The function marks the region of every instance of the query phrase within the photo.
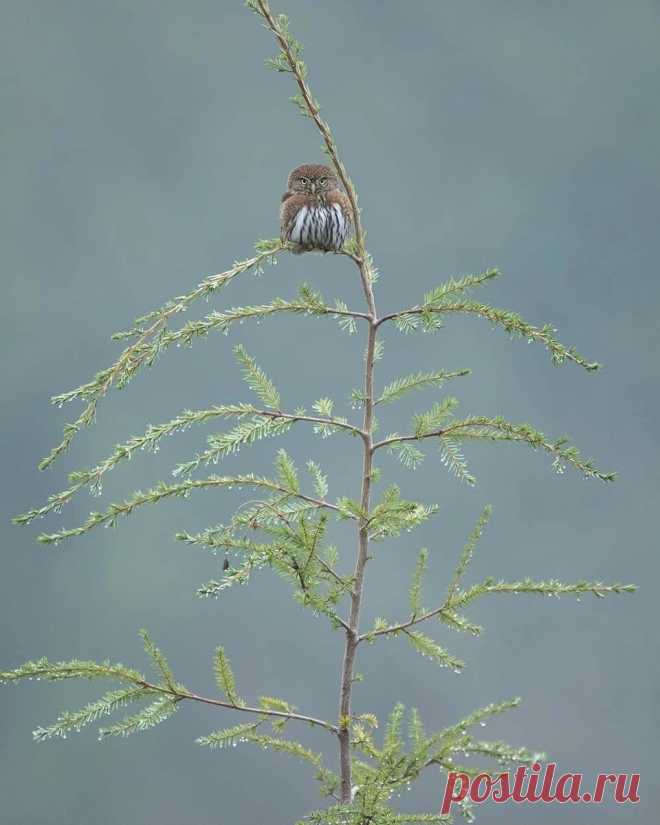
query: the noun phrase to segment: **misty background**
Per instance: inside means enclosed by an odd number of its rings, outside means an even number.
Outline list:
[[[370,249],[382,273],[376,295],[381,313],[405,307],[448,278],[498,266],[504,274],[478,297],[558,328],[560,339],[606,367],[593,375],[571,364],[556,368],[543,348],[512,340],[480,319],[453,317],[438,334],[403,336],[387,327],[377,384],[418,369],[473,367],[473,374],[450,385],[464,413],[499,414],[535,425],[552,438],[567,433],[601,468],[621,474],[612,486],[552,471],[550,458],[519,446],[472,444],[464,450],[479,485],[468,489],[446,472],[433,448],[416,474],[382,456],[383,483],[397,480],[405,497],[439,503],[439,514],[418,531],[379,545],[367,572],[363,623],[406,616],[409,578],[420,546],[431,550],[425,603],[441,599],[464,541],[486,502],[495,510],[468,577],[591,579],[640,583],[638,594],[597,598],[489,597],[475,603],[468,615],[487,629],[478,639],[435,627],[427,629],[468,665],[459,676],[416,655],[401,638],[360,648],[353,710],[385,716],[398,699],[418,707],[429,730],[453,723],[477,707],[520,694],[523,706],[490,722],[483,736],[546,751],[563,771],[642,772],[640,805],[487,806],[476,812],[482,823],[648,823],[660,800],[656,772],[659,676],[657,641],[658,371],[658,260],[660,4],[654,0],[436,2],[272,0],[305,45],[310,79],[360,194]],[[102,400],[96,425],[76,439],[69,453],[43,474],[35,468],[81,408],[51,409],[48,397],[85,382],[120,352],[110,334],[251,252],[256,239],[278,236],[278,201],[292,166],[322,160],[319,136],[288,102],[292,79],[263,70],[274,43],[239,0],[56,0],[1,0],[0,7],[2,334],[2,564],[0,568],[0,668],[11,668],[32,657],[109,659],[147,668],[137,630],[147,627],[189,689],[213,695],[212,649],[222,643],[232,659],[242,696],[280,695],[313,715],[336,716],[342,636],[292,602],[286,585],[267,570],[215,602],[196,599],[195,588],[218,574],[222,559],[173,541],[176,530],[196,531],[229,518],[241,494],[203,493],[143,509],[113,530],[100,530],[56,548],[36,544],[37,532],[78,525],[91,510],[169,477],[172,466],[201,449],[208,426],[167,440],[158,456],[142,453],[107,476],[101,502],[82,492],[60,515],[20,530],[9,520],[65,486],[68,471],[93,465],[119,442],[187,409],[251,398],[230,353],[241,342],[275,380],[289,409],[329,394],[348,416],[350,390],[359,383],[364,336],[348,337],[331,319],[275,319],[173,350],[125,389]],[[93,728],[67,740],[33,744],[31,730],[101,694],[104,685],[69,683],[3,686],[0,696],[0,804],[5,825],[256,825],[288,825],[324,803],[307,766],[249,745],[217,753],[197,746],[195,737],[239,722],[233,713],[184,705],[172,720],[141,735],[98,743]],[[362,309],[358,278],[348,258],[285,255],[259,278],[249,273],[185,317],[198,317],[211,309],[292,296],[301,280]],[[225,461],[222,470],[268,472],[277,447],[284,446],[301,466],[311,456],[330,474],[330,496],[357,495],[359,459],[354,441],[338,435],[325,442],[301,425],[277,441],[267,440]],[[437,810],[445,782],[431,772],[396,804],[408,810]],[[428,390],[382,412],[381,431],[403,430],[411,413],[428,408],[440,394]],[[290,725],[289,734],[337,759],[329,736]],[[342,525],[334,533],[347,569],[354,557],[354,534]]]

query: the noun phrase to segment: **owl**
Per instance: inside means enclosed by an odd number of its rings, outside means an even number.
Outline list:
[[[352,226],[352,213],[349,199],[342,189],[336,175],[331,168],[320,164],[305,164],[294,169],[289,175],[287,189],[282,198],[280,210],[281,239],[294,245],[293,252],[301,252],[319,250],[326,252],[336,252],[341,250]]]

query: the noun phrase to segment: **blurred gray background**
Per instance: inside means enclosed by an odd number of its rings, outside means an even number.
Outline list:
[[[489,702],[521,694],[523,707],[492,722],[483,734],[547,751],[564,771],[642,771],[640,806],[488,806],[478,812],[480,823],[649,823],[657,809],[658,659],[656,646],[658,457],[658,257],[660,4],[654,0],[579,0],[575,3],[336,0],[330,3],[285,0],[294,31],[304,41],[313,84],[361,195],[370,247],[382,273],[376,296],[383,313],[408,305],[444,279],[498,265],[505,275],[479,296],[559,328],[560,337],[607,367],[593,376],[570,364],[556,369],[542,348],[514,341],[479,319],[453,318],[437,336],[385,334],[386,357],[378,369],[378,384],[414,369],[474,367],[474,374],[451,387],[466,413],[500,414],[534,424],[552,437],[567,433],[602,467],[621,473],[613,486],[553,472],[548,457],[517,447],[471,445],[465,451],[480,484],[471,490],[448,475],[433,452],[416,475],[383,458],[384,480],[398,479],[406,496],[440,503],[440,514],[423,529],[380,546],[368,572],[364,621],[405,615],[408,580],[419,546],[431,548],[427,603],[442,595],[461,545],[485,503],[495,510],[469,576],[629,580],[644,585],[638,595],[595,599],[490,598],[474,605],[469,616],[487,627],[479,640],[437,629],[438,639],[469,662],[461,676],[437,668],[396,640],[361,649],[354,708],[384,716],[398,699],[419,707],[429,728],[441,727]],[[190,689],[212,693],[211,650],[222,642],[232,658],[243,695],[283,695],[309,713],[335,715],[342,637],[291,602],[286,586],[267,571],[218,601],[199,601],[195,587],[218,574],[219,560],[173,541],[176,529],[198,530],[226,518],[240,498],[206,493],[144,510],[118,526],[51,549],[34,543],[38,530],[77,525],[99,502],[83,493],[62,514],[25,530],[8,521],[65,485],[67,471],[96,463],[119,441],[187,408],[250,398],[229,351],[241,341],[277,381],[290,408],[328,394],[351,416],[347,398],[358,381],[364,338],[348,337],[330,320],[275,320],[177,350],[100,405],[98,420],[47,473],[35,469],[79,408],[51,409],[49,395],[77,386],[117,355],[110,333],[249,253],[256,239],[276,236],[279,199],[290,167],[321,158],[318,135],[290,106],[291,78],[263,70],[274,44],[239,0],[56,0],[2,0],[0,35],[2,139],[2,546],[0,667],[13,667],[28,658],[107,658],[145,667],[137,629],[148,627]],[[3,687],[0,708],[0,818],[8,825],[256,825],[287,825],[322,803],[310,771],[287,757],[244,747],[213,753],[194,744],[195,737],[236,722],[233,714],[183,706],[175,719],[140,736],[98,743],[92,729],[65,741],[32,744],[31,730],[100,693],[100,685],[68,684]],[[259,279],[249,275],[193,312],[293,294],[302,279],[359,307],[362,299],[354,270],[345,258],[286,257]],[[331,495],[357,494],[359,458],[350,439],[321,440],[300,426],[278,443],[269,440],[225,462],[226,469],[267,470],[277,447],[284,445],[300,463],[312,456],[330,472]],[[158,456],[141,455],[107,478],[103,503],[150,485],[203,445],[205,429],[170,439]],[[407,809],[438,809],[444,783],[431,774],[399,803]],[[433,391],[386,410],[382,430],[402,429],[410,413],[432,405]],[[304,729],[299,736],[335,760],[333,742]],[[354,555],[353,536],[345,529],[336,531],[346,565]]]

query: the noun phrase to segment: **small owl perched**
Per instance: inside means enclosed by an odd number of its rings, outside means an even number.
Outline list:
[[[331,251],[335,252],[340,251],[350,231],[352,223],[352,213],[349,199],[341,188],[337,176],[329,167],[319,164],[307,164],[298,167],[291,172],[288,179],[287,190],[282,197],[280,212],[281,230],[281,241],[295,244],[294,252],[303,252],[312,250]]]

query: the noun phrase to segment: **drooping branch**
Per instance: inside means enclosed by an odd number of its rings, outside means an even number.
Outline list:
[[[113,384],[121,388],[126,385],[141,367],[152,364],[160,352],[167,337],[167,322],[170,317],[184,311],[194,302],[211,294],[227,284],[239,275],[251,270],[259,269],[265,262],[272,262],[285,247],[278,241],[264,243],[264,249],[253,257],[237,263],[227,271],[206,277],[192,292],[168,302],[160,308],[136,320],[133,329],[118,333],[114,336],[117,340],[136,339],[125,348],[117,360],[109,367],[101,371],[89,382],[75,389],[53,397],[51,402],[59,406],[77,399],[86,402],[85,408],[75,421],[65,426],[63,439],[39,464],[39,469],[44,469],[54,462],[56,458],[67,450],[76,434],[82,429],[88,427],[94,420],[98,403],[105,395]]]
[[[162,483],[145,492],[138,491],[130,498],[118,503],[111,504],[105,511],[91,513],[87,520],[79,527],[61,530],[50,534],[42,534],[37,538],[40,542],[48,544],[57,544],[64,539],[85,534],[91,530],[101,526],[114,526],[118,518],[129,515],[135,510],[145,505],[156,503],[165,498],[187,497],[193,490],[219,488],[229,488],[246,486],[269,490],[307,502],[318,508],[325,508],[339,513],[346,518],[355,518],[333,503],[301,493],[295,493],[270,479],[252,474],[242,474],[233,476],[220,476],[214,475],[204,479],[189,479],[173,484]]]
[[[269,303],[255,306],[233,307],[222,312],[215,311],[198,320],[189,322],[177,330],[164,332],[159,343],[159,349],[166,349],[174,345],[189,346],[198,338],[206,336],[214,330],[227,335],[232,327],[244,321],[254,319],[259,320],[282,313],[289,314],[356,318],[364,318],[363,314],[323,304],[318,295],[307,290],[296,300],[285,300],[277,297]]]
[[[87,403],[76,421],[65,425],[63,439],[39,465],[39,469],[45,469],[60,455],[67,450],[76,434],[93,423],[99,402],[113,385],[120,388],[126,385],[143,366],[151,366],[160,354],[172,346],[190,345],[195,338],[205,336],[215,329],[226,335],[233,325],[251,319],[260,319],[280,313],[309,314],[339,318],[351,323],[370,317],[365,313],[351,310],[339,301],[335,307],[324,304],[322,297],[303,285],[298,300],[288,301],[279,298],[266,305],[233,308],[224,312],[212,312],[200,320],[188,322],[176,330],[169,329],[168,322],[171,317],[186,310],[195,301],[212,293],[232,280],[238,275],[251,270],[259,270],[265,262],[274,262],[277,254],[286,250],[286,246],[278,242],[263,242],[266,250],[253,257],[238,263],[231,269],[207,278],[194,290],[167,303],[163,307],[137,319],[134,328],[113,335],[118,340],[134,339],[111,366],[97,373],[93,380],[75,389],[53,397],[51,402],[59,407],[73,400],[81,400]]]
[[[116,446],[113,452],[93,468],[75,471],[69,475],[70,486],[64,490],[50,496],[45,505],[31,510],[14,518],[14,523],[24,525],[53,511],[58,512],[82,487],[87,487],[96,495],[100,495],[103,476],[122,461],[130,459],[135,452],[143,450],[157,451],[163,438],[217,418],[231,418],[244,419],[250,416],[257,422],[263,420],[265,428],[268,421],[282,425],[306,422],[323,428],[325,433],[335,430],[343,430],[364,439],[365,435],[362,429],[338,417],[308,415],[303,410],[292,413],[276,409],[263,409],[247,403],[218,405],[202,410],[185,410],[173,419],[163,424],[151,425],[141,436],[135,436]],[[215,460],[222,454],[222,446],[226,446],[226,451],[235,451],[234,444],[239,445],[248,439],[241,438],[242,432],[237,432],[234,439],[226,438],[221,445],[208,450],[190,464],[188,471],[203,463]]]
[[[284,721],[295,720],[323,728],[334,734],[338,734],[337,726],[322,719],[299,713],[284,702],[279,703],[286,709],[278,709],[263,701],[261,708],[244,704],[233,692],[227,700],[199,695],[190,691],[181,684],[175,681],[168,663],[143,630],[142,635],[146,649],[163,681],[158,683],[150,681],[139,671],[120,664],[77,660],[52,662],[45,658],[32,662],[27,662],[12,671],[0,672],[0,683],[10,683],[25,680],[40,680],[57,681],[73,679],[104,680],[110,679],[129,686],[128,690],[117,691],[73,714],[65,714],[55,725],[35,731],[35,738],[41,740],[55,736],[65,735],[68,730],[80,730],[82,726],[126,704],[146,698],[163,697],[175,704],[181,701],[186,700]],[[143,728],[162,720],[152,718],[146,713]],[[225,679],[234,677],[228,664],[229,677],[224,673]],[[118,726],[117,733],[122,732]]]
[[[502,328],[511,335],[542,344],[548,349],[555,364],[561,364],[569,360],[592,372],[598,370],[601,365],[597,362],[589,362],[572,347],[567,347],[554,337],[556,330],[550,325],[538,327],[528,323],[517,313],[468,300],[448,302],[450,301],[431,302],[427,305],[419,305],[380,317],[379,324],[392,320],[399,324],[404,332],[417,327],[411,320],[418,316],[426,328],[432,329],[437,327],[440,316],[452,313],[469,314],[481,317]]]
[[[241,421],[231,432],[209,437],[209,448],[193,460],[179,465],[173,473],[188,475],[202,463],[210,463],[264,437],[277,435],[288,430],[293,423],[306,420],[325,436],[342,429],[365,438],[363,431],[346,420],[333,415],[333,405],[325,398],[313,405],[322,414],[315,416],[307,415],[303,409],[290,414],[282,411],[280,396],[273,383],[240,344],[233,350],[243,369],[244,378],[251,388],[270,409],[262,409],[250,404],[217,405],[207,410],[186,410],[170,421],[160,425],[151,425],[145,433],[116,446],[114,452],[91,470],[81,470],[69,474],[70,487],[49,497],[46,504],[14,518],[14,523],[25,524],[54,510],[58,511],[82,486],[88,486],[94,494],[100,495],[103,475],[124,459],[130,459],[135,451],[147,449],[157,451],[162,438],[217,417],[235,417]],[[310,303],[317,307],[320,301],[319,296],[304,287],[301,292],[306,304]],[[252,417],[252,421],[243,421],[248,416]]]
[[[547,440],[544,434],[525,424],[514,424],[501,417],[473,416],[462,420],[457,420],[437,429],[402,436],[394,435],[377,442],[373,446],[374,451],[399,443],[421,441],[430,439],[508,441],[526,443],[534,449],[541,449],[554,456],[554,465],[557,472],[562,472],[566,464],[572,465],[587,477],[599,479],[603,481],[612,481],[615,477],[615,473],[599,471],[591,461],[584,459],[576,448],[569,445],[566,438],[561,438],[553,442]]]

